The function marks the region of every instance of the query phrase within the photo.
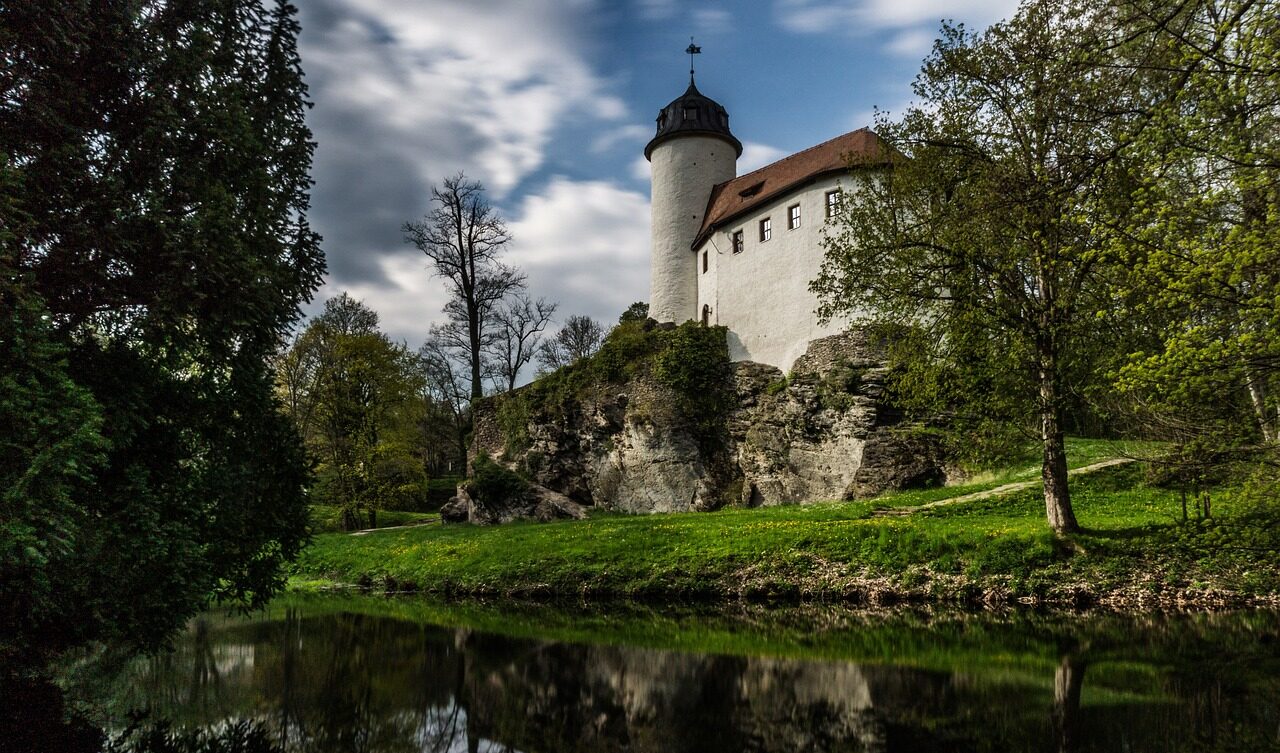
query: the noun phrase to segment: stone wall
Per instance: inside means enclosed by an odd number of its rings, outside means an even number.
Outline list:
[[[514,450],[505,439],[494,402],[478,405],[472,453],[484,452],[543,487],[565,495],[579,504],[632,513],[712,510],[727,504],[755,506],[870,497],[889,490],[944,481],[943,463],[938,446],[902,428],[900,413],[883,402],[886,372],[882,355],[859,330],[816,340],[797,361],[789,378],[777,367],[751,362],[733,363],[734,407],[726,417],[723,435],[718,442],[700,441],[678,410],[676,396],[650,379],[639,378],[626,385],[599,385],[556,414],[529,415],[524,446]]]

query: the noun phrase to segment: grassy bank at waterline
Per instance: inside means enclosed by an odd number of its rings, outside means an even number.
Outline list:
[[[1147,485],[1140,461],[1076,477],[1073,487],[1075,510],[1086,532],[1058,539],[1047,530],[1040,491],[1036,487],[948,504],[932,504],[1035,476],[1032,468],[1006,469],[979,477],[979,483],[900,494],[869,501],[642,516],[596,514],[584,521],[482,527],[437,525],[373,532],[360,536],[320,534],[295,565],[293,583],[298,590],[343,584],[393,591],[413,590],[448,595],[684,601],[735,599],[839,600],[857,603],[920,601],[955,603],[1104,604],[1121,607],[1204,606],[1276,603],[1280,594],[1280,524],[1241,484],[1210,489],[1212,518],[1193,508],[1184,522],[1180,491]],[[1082,467],[1122,453],[1101,443],[1074,441],[1073,467]]]

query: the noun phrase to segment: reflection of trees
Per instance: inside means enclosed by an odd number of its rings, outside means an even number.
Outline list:
[[[372,753],[480,751],[491,748],[529,751],[899,751],[1056,750],[1060,752],[1273,749],[1280,720],[1280,661],[1258,638],[1276,633],[1274,622],[1221,618],[989,618],[922,623],[883,617],[838,636],[858,643],[858,662],[715,655],[611,645],[557,643],[427,627],[406,621],[353,614],[310,617],[291,609],[278,621],[248,624],[214,620],[192,626],[176,653],[141,663],[133,678],[161,712],[189,724],[248,717],[266,722],[291,751]]]
[[[424,641],[423,629],[412,624],[346,613],[323,620],[323,630],[310,625],[305,638],[307,662],[299,666],[295,658],[291,696],[296,700],[290,744],[297,751],[393,752],[446,749],[441,742],[459,739],[456,703],[451,703],[451,692],[417,680],[423,675],[448,677],[452,649],[443,641]]]
[[[297,689],[298,655],[302,640],[301,633],[301,619],[297,608],[288,608],[285,613],[279,636],[275,640],[279,652],[280,682],[279,708],[276,720],[279,740],[283,748],[289,749],[296,739],[301,723],[299,712],[299,701]]]
[[[188,695],[188,702],[198,707],[206,707],[209,702],[217,699],[222,685],[218,663],[214,653],[215,643],[211,640],[209,624],[205,619],[197,618],[194,622],[191,641],[192,651],[192,672]]]
[[[1080,715],[1080,705],[1084,674],[1088,663],[1082,658],[1082,649],[1077,645],[1071,645],[1064,652],[1054,675],[1054,703],[1052,716],[1058,751],[1062,753],[1074,753],[1079,743]]]

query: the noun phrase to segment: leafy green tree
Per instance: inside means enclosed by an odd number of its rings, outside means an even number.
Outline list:
[[[1125,259],[1132,305],[1143,319],[1162,323],[1155,344],[1135,351],[1119,373],[1120,383],[1151,422],[1183,441],[1201,442],[1213,433],[1213,442],[1280,442],[1280,73],[1280,19],[1274,4],[1234,0],[1197,0],[1181,5],[1176,16],[1158,6],[1134,8],[1134,25],[1147,28],[1153,49],[1151,82],[1169,93],[1151,112],[1151,121],[1132,150],[1143,166],[1135,210],[1126,219]]]
[[[416,507],[427,480],[418,449],[421,440],[422,378],[415,356],[379,332],[377,313],[344,293],[326,302],[323,312],[311,321],[280,360],[278,386],[317,465],[316,501],[337,506],[348,530],[376,523],[376,510],[386,507]]]
[[[308,474],[301,445],[274,397],[268,358],[321,278],[324,258],[306,221],[312,141],[303,119],[307,100],[294,42],[298,31],[292,6],[251,0],[110,3],[14,1],[0,5],[0,93],[0,358],[4,359],[3,437],[2,584],[6,613],[0,643],[27,656],[93,639],[118,639],[153,646],[214,598],[242,605],[262,605],[282,584],[281,567],[305,541],[304,488]]]
[[[828,234],[826,263],[813,288],[822,298],[821,315],[876,318],[913,327],[907,345],[895,352],[908,365],[897,387],[905,402],[927,407],[949,399],[960,412],[979,419],[1034,421],[1041,446],[1046,513],[1050,527],[1059,533],[1078,530],[1069,492],[1063,430],[1067,393],[1064,382],[1081,345],[1092,337],[1095,311],[1107,309],[1108,253],[1116,237],[1101,220],[1122,213],[1130,177],[1119,150],[1140,82],[1123,68],[1109,65],[1121,40],[1108,11],[1090,3],[1030,1],[1010,20],[977,34],[946,24],[913,87],[921,104],[908,109],[901,122],[877,124],[896,162],[890,170],[868,177],[846,195],[841,215]]]
[[[633,322],[642,323],[649,318],[649,306],[647,302],[633,302],[619,317],[619,324],[625,324]]]

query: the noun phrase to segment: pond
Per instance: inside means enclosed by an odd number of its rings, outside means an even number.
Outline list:
[[[289,751],[524,751],[528,753],[571,751],[1259,751],[1280,749],[1280,615],[1266,612],[1183,615],[1060,615],[1027,613],[861,612],[835,607],[652,610],[629,606],[589,609],[477,604],[442,606],[419,600],[364,597],[289,597],[251,618],[211,613],[194,620],[170,653],[112,664],[107,657],[79,663],[66,680],[73,696],[99,710],[101,723],[119,730],[131,710],[144,709],[179,726],[216,728],[234,720],[258,720]]]

